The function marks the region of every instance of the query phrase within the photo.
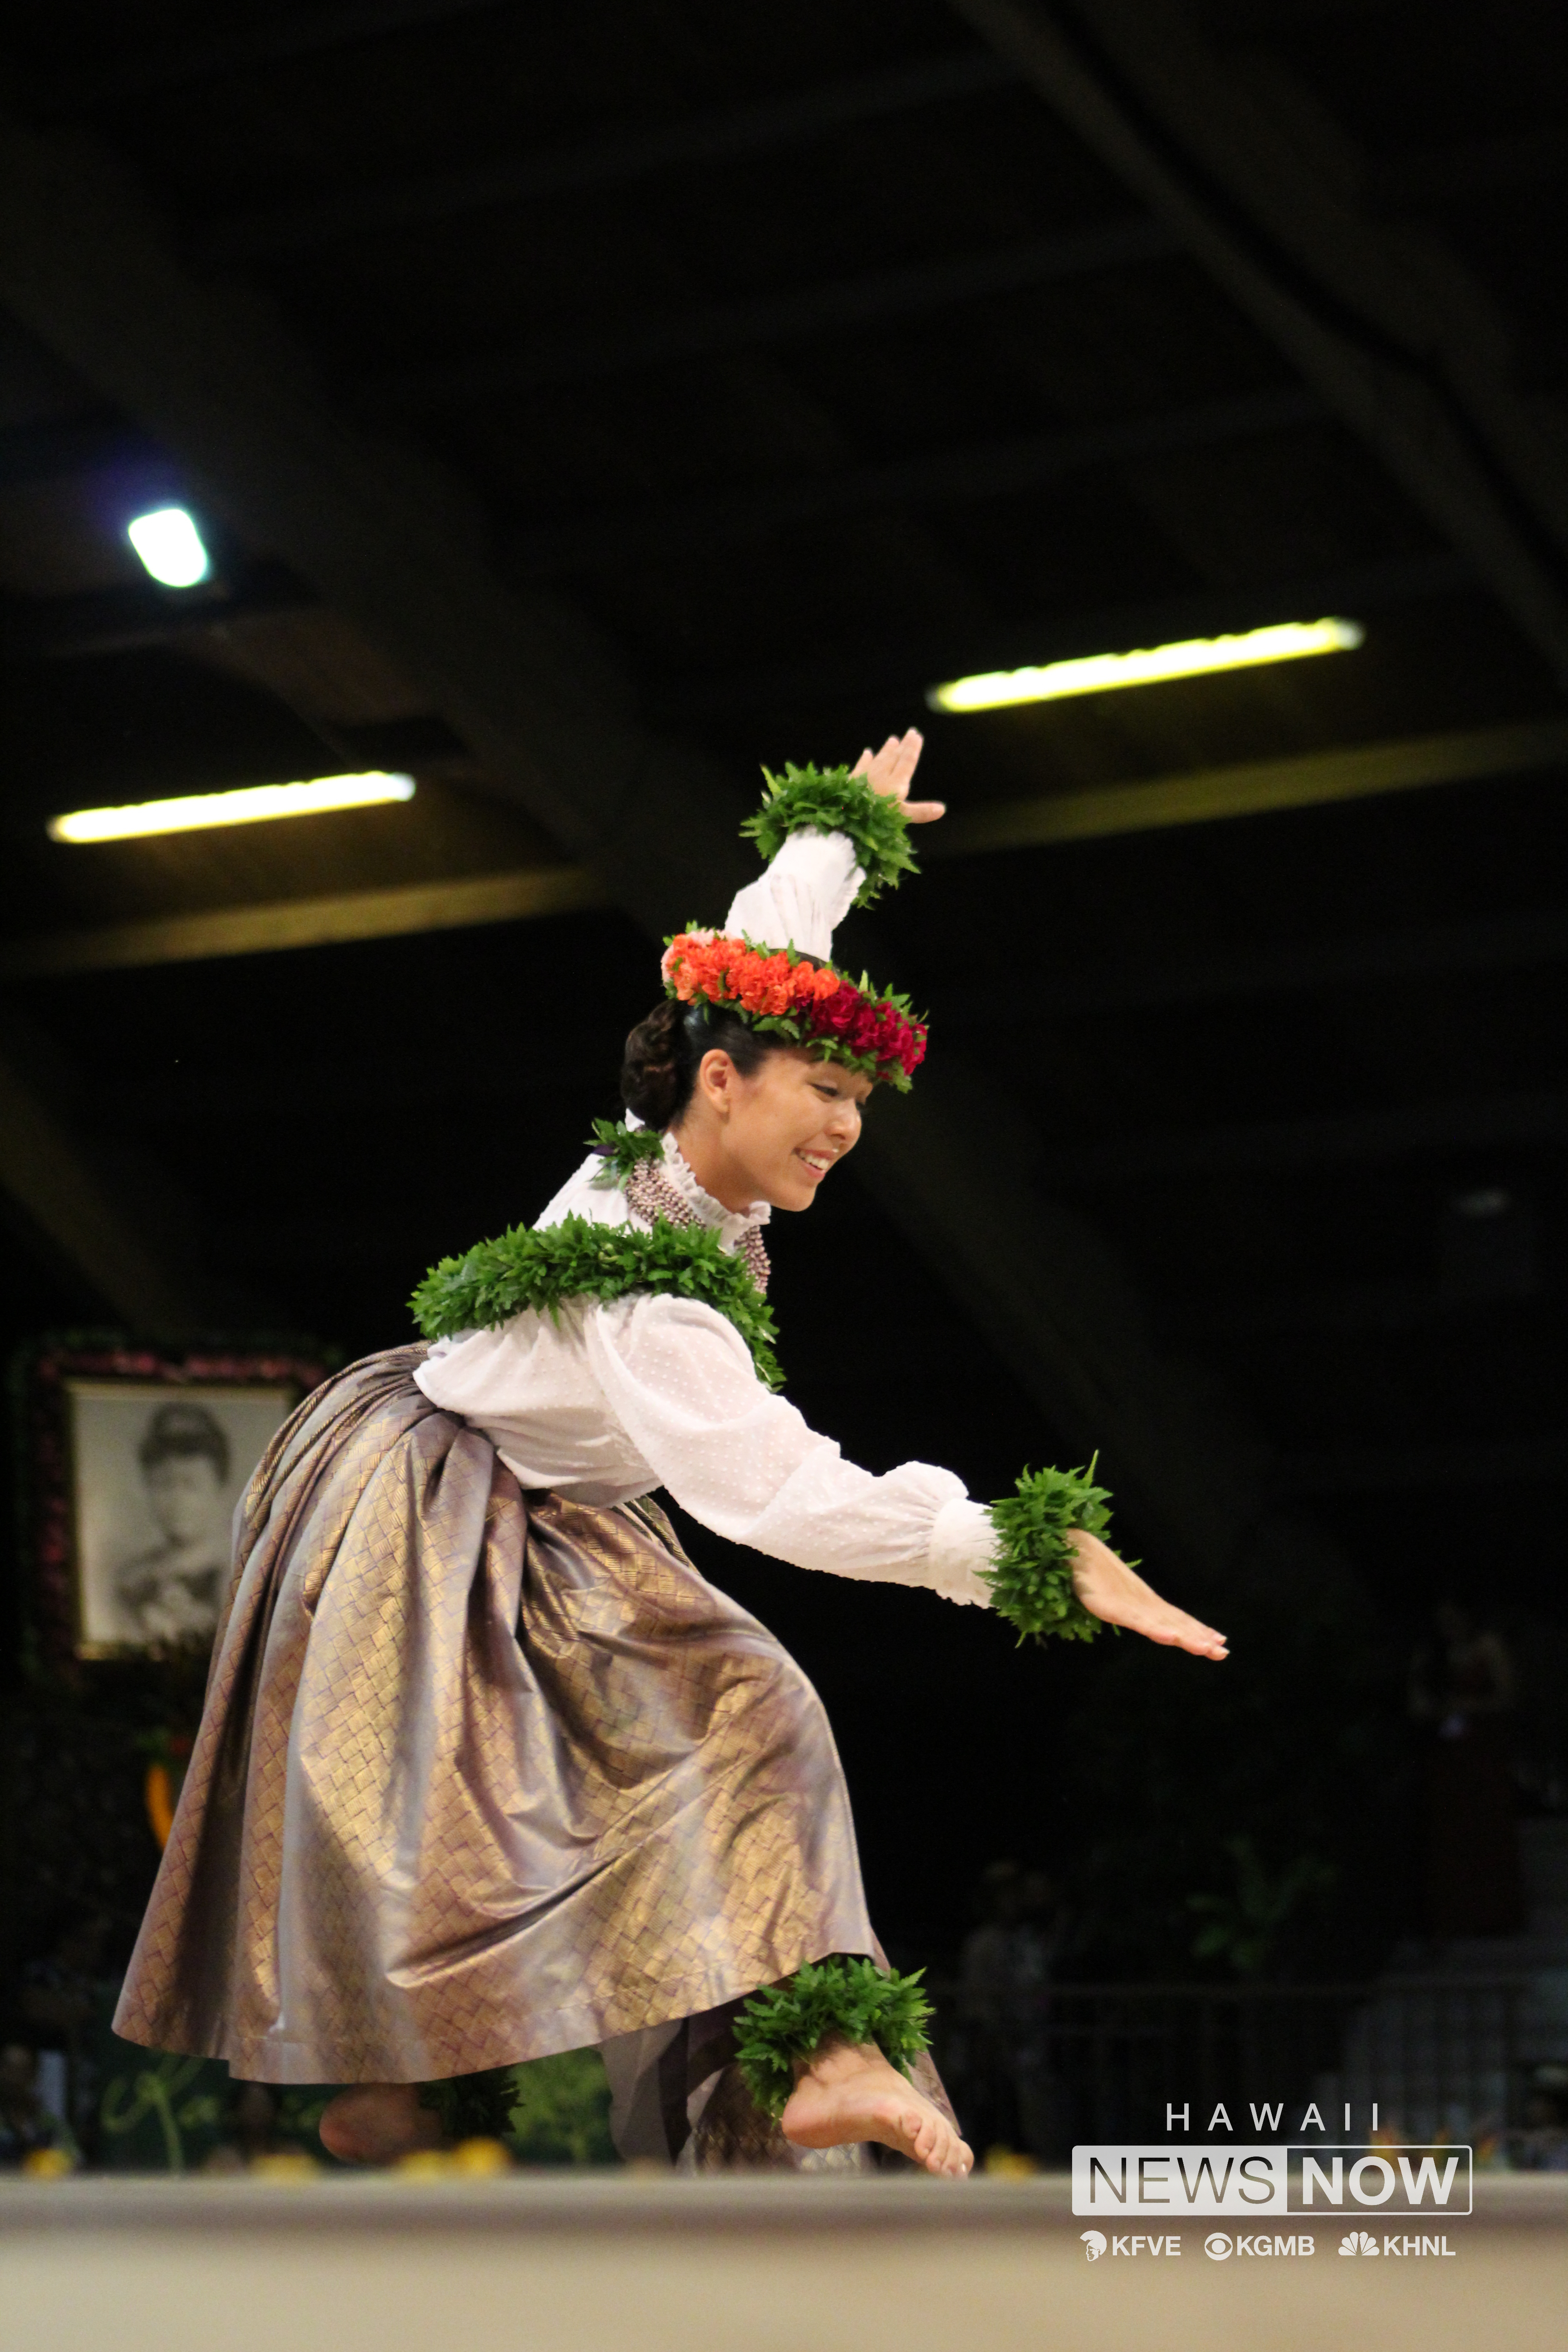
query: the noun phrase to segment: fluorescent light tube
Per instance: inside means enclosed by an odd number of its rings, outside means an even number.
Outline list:
[[[191,587],[210,577],[211,561],[194,519],[184,507],[174,506],[150,511],[132,520],[127,526],[127,537],[149,574],[162,584],[177,589]]]
[[[51,819],[47,829],[51,839],[71,843],[91,843],[268,821],[412,799],[416,790],[415,780],[407,774],[370,772],[76,812]]]
[[[1279,624],[1237,635],[1173,643],[1160,647],[1063,660],[1034,667],[972,676],[928,688],[925,698],[929,708],[952,713],[966,713],[1117,689],[1353,648],[1363,643],[1364,632],[1360,624],[1342,617],[1310,622]]]

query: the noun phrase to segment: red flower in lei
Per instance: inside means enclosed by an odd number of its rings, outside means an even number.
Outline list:
[[[781,950],[759,950],[742,939],[697,930],[679,933],[669,943],[660,966],[668,991],[683,1003],[704,1003],[779,1024],[779,1033],[804,1045],[819,1041],[837,1059],[872,1077],[905,1087],[925,1055],[928,1030],[894,998],[871,996],[829,967]]]

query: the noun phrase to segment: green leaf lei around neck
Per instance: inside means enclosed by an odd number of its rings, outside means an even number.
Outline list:
[[[919,1979],[921,1974],[882,1973],[868,1958],[838,1955],[801,1968],[781,1985],[763,1988],[747,2000],[736,2017],[733,2031],[737,2061],[755,2105],[776,2120],[782,2114],[795,2086],[794,2060],[810,2057],[833,2035],[858,2045],[874,2042],[896,2068],[907,2074],[927,2045],[926,2023],[932,2012]]]
[[[783,1374],[775,1355],[776,1324],[743,1259],[723,1253],[716,1229],[701,1225],[679,1228],[661,1219],[648,1231],[603,1225],[575,1215],[551,1228],[515,1227],[431,1268],[409,1301],[419,1331],[430,1339],[500,1326],[530,1308],[558,1319],[561,1307],[584,1297],[607,1301],[642,1291],[690,1297],[709,1306],[731,1322],[749,1349],[759,1379],[771,1390],[783,1386]]]
[[[1102,1622],[1082,1607],[1072,1584],[1072,1552],[1067,1538],[1076,1528],[1101,1537],[1110,1525],[1110,1495],[1093,1482],[1097,1455],[1083,1471],[1027,1471],[1017,1480],[1016,1495],[990,1505],[988,1516],[1000,1541],[990,1568],[976,1572],[992,1589],[994,1612],[1017,1628],[1020,1643],[1032,1635],[1037,1642],[1050,1635],[1088,1642],[1103,1630]]]
[[[754,839],[765,862],[773,860],[791,833],[810,828],[848,836],[866,878],[853,903],[858,907],[869,905],[884,887],[896,887],[904,874],[919,871],[908,843],[909,824],[901,801],[876,791],[843,765],[825,771],[787,761],[782,778],[763,768],[768,789],[762,809],[742,824],[742,834]]]

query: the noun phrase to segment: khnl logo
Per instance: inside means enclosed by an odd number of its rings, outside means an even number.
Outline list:
[[[1106,2252],[1107,2241],[1105,2234],[1096,2230],[1089,2230],[1079,2234],[1086,2247],[1088,2260],[1091,2263],[1098,2260]]]
[[[1375,2239],[1370,2232],[1352,2231],[1342,2238],[1339,2250],[1341,2256],[1379,2255],[1380,2250]]]

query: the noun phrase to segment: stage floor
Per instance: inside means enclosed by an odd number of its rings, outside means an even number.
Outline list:
[[[963,2183],[529,2175],[483,2182],[322,2178],[300,2182],[85,2179],[0,2185],[0,2347],[10,2352],[1319,2352],[1354,2342],[1389,2352],[1532,2352],[1568,2340],[1568,2177],[1497,2176],[1477,2179],[1476,2214],[1443,2225],[1451,2254],[1342,2258],[1339,2225],[1314,2225],[1315,2254],[1209,2260],[1202,2227],[1184,2226],[1182,2254],[1088,2257],[1065,2179]]]

